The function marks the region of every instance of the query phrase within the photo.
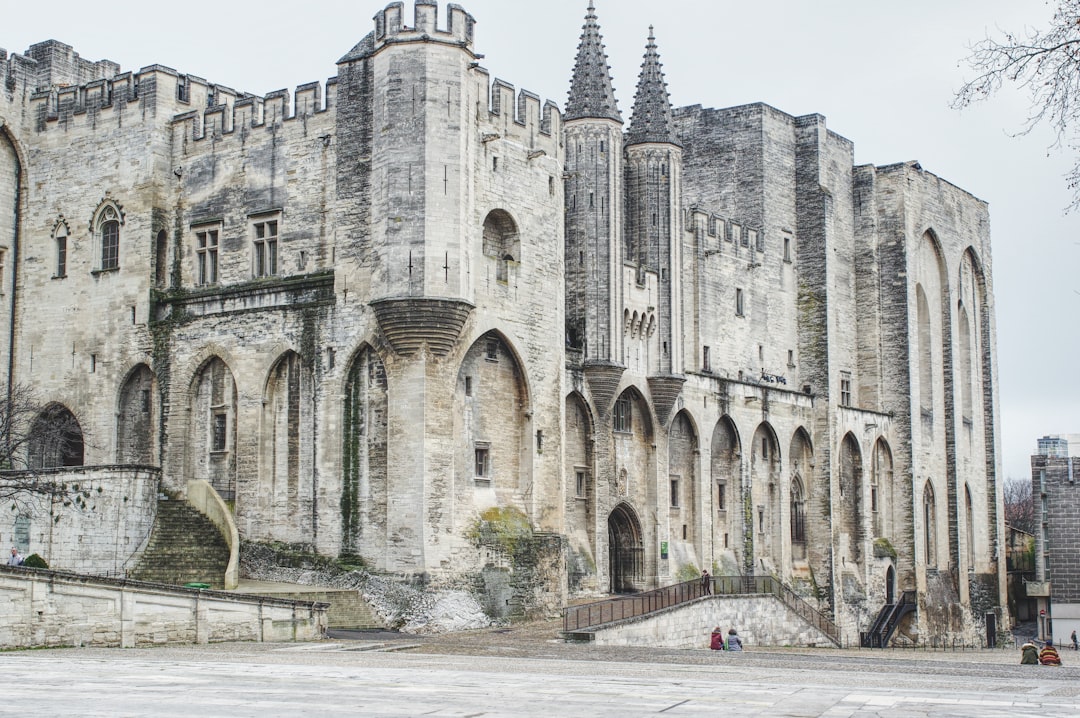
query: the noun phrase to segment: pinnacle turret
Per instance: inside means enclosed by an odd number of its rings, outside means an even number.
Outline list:
[[[565,115],[566,120],[589,118],[611,119],[621,123],[622,119],[615,100],[614,91],[606,54],[592,0],[590,0],[584,26],[578,48]]]
[[[658,53],[652,26],[650,26],[648,40],[637,87],[632,113],[631,123],[627,136],[627,145],[655,142],[677,144],[674,132],[670,100]]]

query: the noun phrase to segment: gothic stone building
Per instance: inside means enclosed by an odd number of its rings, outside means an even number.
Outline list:
[[[0,341],[8,383],[31,386],[51,404],[42,421],[75,418],[82,439],[77,452],[39,451],[38,463],[159,466],[165,487],[182,491],[189,479],[207,479],[232,506],[242,539],[304,544],[326,555],[357,554],[379,569],[444,581],[478,575],[499,558],[476,546],[479,520],[522,515],[547,545],[553,595],[641,590],[677,580],[695,569],[777,575],[836,617],[849,639],[902,590],[918,591],[920,607],[912,636],[962,632],[1005,601],[996,404],[995,333],[987,205],[913,163],[855,167],[853,145],[817,115],[795,117],[762,103],[722,109],[671,108],[654,38],[649,37],[629,120],[616,103],[595,10],[589,5],[564,110],[488,75],[474,50],[474,20],[462,7],[417,0],[411,11],[395,1],[375,16],[375,29],[339,60],[336,78],[260,97],[159,66],[126,73],[109,61],[90,62],[55,40],[0,59],[0,259],[3,269]]]

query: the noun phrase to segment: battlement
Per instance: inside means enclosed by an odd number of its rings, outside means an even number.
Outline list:
[[[72,86],[47,86],[32,93],[29,100],[31,116],[35,118],[38,131],[47,131],[51,123],[59,123],[68,130],[76,129],[83,123],[93,126],[108,122],[112,114],[124,112],[129,104],[134,103],[193,124],[190,135],[198,140],[208,133],[229,134],[238,126],[259,126],[268,122],[272,124],[321,113],[333,107],[336,100],[337,78],[331,78],[324,86],[317,82],[300,85],[293,94],[284,88],[261,97],[215,84],[193,75],[185,75],[163,65],[152,65],[135,72],[124,72],[113,75],[110,79],[95,79],[85,84]],[[133,114],[125,121],[138,123],[144,114]],[[8,68],[18,61],[14,55],[4,66]],[[149,112],[152,118],[157,112]]]
[[[514,85],[497,78],[492,80],[487,70],[478,66],[473,68],[473,72],[481,76],[487,88],[488,112],[486,118],[480,118],[481,125],[486,125],[500,136],[531,144],[530,140],[538,133],[547,137],[557,136],[561,126],[561,113],[554,101],[541,102],[540,96],[528,90],[516,90]]]
[[[760,251],[757,239],[761,232],[761,228],[738,218],[724,216],[699,207],[692,207],[685,211],[684,220],[685,231],[693,233],[697,239],[697,243],[706,256],[723,253],[738,255],[754,250]]]
[[[175,114],[173,124],[181,136],[197,141],[209,138],[221,138],[232,134],[239,128],[253,128],[278,125],[324,113],[336,106],[337,88],[337,78],[330,78],[324,86],[317,82],[308,83],[298,86],[290,100],[290,92],[285,89],[275,91],[261,97],[249,94],[239,95],[222,93],[209,95],[218,101],[202,110],[192,110]]]
[[[438,27],[438,3],[434,0],[415,0],[412,26],[406,26],[404,18],[404,2],[394,2],[387,5],[384,10],[374,16],[375,27],[374,34],[375,51],[387,44],[398,42],[419,41],[428,41],[432,40],[459,44],[467,48],[473,46],[475,19],[460,6],[452,3],[447,5],[447,24],[444,29]]]

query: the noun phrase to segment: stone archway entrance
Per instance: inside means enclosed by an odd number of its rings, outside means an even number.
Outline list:
[[[624,504],[620,504],[609,516],[608,524],[610,582],[610,593],[630,593],[638,591],[642,586],[644,579],[644,550],[642,544],[640,525],[632,509]]]

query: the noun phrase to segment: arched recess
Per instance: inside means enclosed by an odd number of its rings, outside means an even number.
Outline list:
[[[628,496],[632,503],[639,506],[664,505],[668,497],[656,497],[648,477],[655,476],[654,434],[652,418],[648,404],[636,387],[628,387],[616,399],[611,413],[613,450],[616,466],[612,481],[625,470],[625,481],[622,485],[623,495]],[[621,487],[615,486],[616,492]]]
[[[99,203],[91,221],[91,230],[94,240],[96,255],[95,269],[102,271],[114,270],[119,268],[120,257],[121,229],[125,222],[125,214],[121,206],[111,198],[106,197]]]
[[[627,503],[620,503],[611,513],[608,518],[608,531],[610,582],[610,593],[631,593],[644,589],[644,552],[641,525],[634,510]]]
[[[258,488],[253,505],[244,506],[243,511],[251,522],[252,534],[261,538],[292,543],[313,542],[315,538],[314,513],[314,422],[312,398],[313,384],[311,369],[295,351],[286,351],[274,364],[267,377],[264,390],[260,423]]]
[[[143,363],[138,365],[130,371],[120,390],[118,400],[116,433],[117,437],[116,454],[116,463],[121,464],[156,465],[155,452],[157,433],[158,402],[156,377],[150,367]]]
[[[960,391],[960,407],[963,424],[969,440],[971,431],[973,427],[973,376],[972,333],[968,314],[962,302],[958,306],[959,360],[957,370],[959,375]]]
[[[520,262],[520,239],[517,224],[509,213],[501,209],[496,209],[489,212],[484,221],[483,228],[483,254],[496,260],[496,280],[500,282],[507,282],[509,278],[509,264],[515,262]]]
[[[710,445],[710,457],[709,476],[713,493],[712,506],[716,516],[712,522],[714,554],[719,552],[731,559],[730,571],[739,571],[743,567],[738,563],[743,554],[736,548],[741,546],[741,538],[743,534],[742,512],[741,443],[737,429],[730,417],[725,415],[719,419],[713,430]]]
[[[596,549],[596,511],[597,499],[595,485],[593,447],[593,423],[591,414],[583,397],[575,392],[565,398],[565,414],[566,420],[564,452],[564,476],[567,482],[566,491],[566,511],[567,533],[570,543],[571,555],[568,571],[571,590],[585,588],[590,575],[594,575],[597,562]]]
[[[928,480],[925,484],[922,498],[924,559],[927,569],[936,569],[939,564],[939,552],[938,540],[939,532],[936,499],[936,494],[932,482]]]
[[[821,511],[815,511],[814,507],[820,505],[820,500],[812,498],[815,488],[811,481],[814,462],[812,443],[806,430],[800,426],[793,435],[788,456],[791,485],[790,490],[789,529],[788,533],[791,541],[791,558],[796,564],[811,559],[809,547],[813,545],[814,528],[808,518],[821,515]]]
[[[166,286],[168,282],[169,270],[169,258],[167,232],[162,228],[157,234],[155,239],[154,260],[154,281],[155,287],[162,288]]]
[[[965,484],[964,490],[965,510],[966,548],[966,560],[968,571],[974,571],[976,567],[974,514],[972,497],[970,486]]]
[[[34,420],[27,438],[28,456],[27,466],[32,469],[79,466],[84,465],[84,437],[80,424],[72,412],[61,404],[50,404]]]
[[[354,355],[346,375],[342,440],[341,551],[343,555],[363,555],[385,569],[388,500],[387,485],[388,396],[386,374],[383,362],[373,348],[365,344]]]
[[[689,413],[683,409],[673,418],[668,433],[669,515],[676,567],[686,564],[699,565],[694,547],[697,542],[698,519],[697,508],[699,504],[698,473],[697,467],[699,455],[697,431]]]
[[[966,306],[970,307],[971,337],[971,369],[973,380],[971,456],[983,458],[981,462],[971,462],[967,478],[977,487],[973,497],[975,516],[986,516],[986,522],[976,521],[977,527],[984,526],[987,540],[985,544],[987,558],[1000,554],[996,532],[989,528],[997,525],[997,503],[991,498],[997,495],[994,412],[993,396],[994,376],[992,355],[993,343],[991,336],[991,312],[987,299],[987,281],[979,255],[973,247],[968,247],[961,260],[961,295]]]
[[[524,371],[516,353],[503,335],[496,331],[489,331],[474,342],[466,354],[458,373],[454,401],[454,433],[459,443],[454,466],[461,505],[482,509],[493,505],[518,507],[529,513],[526,501],[532,486],[530,420],[530,399]]]
[[[15,144],[8,135],[7,128],[0,124],[0,247],[7,247],[13,252],[17,252],[19,241],[19,228],[17,224],[20,217],[20,186],[22,182],[21,162]],[[0,278],[0,290],[7,293],[13,285],[12,280],[15,270],[15,257],[0,257],[4,259],[2,263],[3,274]]]
[[[931,417],[934,405],[933,388],[933,364],[932,335],[929,304],[924,290],[921,284],[916,284],[918,352],[915,359],[918,363],[919,391],[919,407],[924,418]]]
[[[188,474],[190,478],[207,480],[225,500],[236,500],[236,440],[237,396],[235,380],[229,367],[220,357],[214,356],[205,361],[195,375],[189,393],[188,458]]]
[[[752,490],[754,551],[759,567],[770,570],[776,569],[782,556],[782,548],[787,539],[783,531],[784,506],[788,503],[789,497],[781,484],[781,470],[782,464],[778,441],[773,427],[767,422],[763,422],[755,429],[750,459],[751,484]]]
[[[900,522],[895,515],[897,508],[893,458],[890,446],[884,438],[879,438],[874,445],[871,461],[870,498],[870,506],[874,536],[887,538],[895,543],[897,526]]]
[[[848,561],[861,563],[864,557],[863,546],[864,539],[863,524],[863,466],[861,450],[857,441],[853,434],[847,433],[841,443],[840,457],[839,506],[839,527],[841,556]]]

